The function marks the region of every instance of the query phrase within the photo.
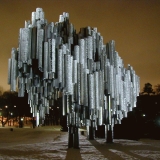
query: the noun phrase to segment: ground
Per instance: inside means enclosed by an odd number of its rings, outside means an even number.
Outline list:
[[[24,128],[13,128],[13,131],[11,131],[11,127],[0,127],[0,159],[9,160],[40,160],[46,159],[65,160],[125,160],[123,159],[132,160],[156,160],[160,159],[160,140],[142,139],[138,141],[120,139],[114,140],[114,143],[105,143],[105,139],[87,140],[85,135],[81,135],[80,131],[80,149],[68,148],[68,132],[60,132],[60,126],[47,126],[43,127],[31,128],[32,127]]]

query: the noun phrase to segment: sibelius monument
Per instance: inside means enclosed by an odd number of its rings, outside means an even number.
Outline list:
[[[131,66],[124,68],[123,61],[115,49],[115,41],[111,40],[107,44],[103,44],[103,38],[97,30],[97,28],[86,27],[80,29],[78,34],[69,20],[69,13],[63,13],[59,18],[59,22],[53,23],[54,22],[48,23],[44,16],[44,12],[41,8],[37,8],[36,12],[32,12],[32,20],[25,23],[25,28],[20,28],[19,35],[19,45],[17,49],[12,48],[11,55],[11,59],[9,59],[8,74],[8,83],[11,87],[11,91],[16,91],[16,86],[18,81],[18,96],[23,97],[26,90],[28,94],[28,102],[30,105],[30,110],[36,120],[36,125],[42,124],[45,118],[45,114],[49,114],[49,106],[54,106],[54,100],[60,98],[62,99],[61,114],[67,117],[68,135],[68,147],[79,148],[79,128],[83,126],[87,128],[87,139],[94,139],[94,131],[100,126],[105,125],[106,142],[112,142],[113,138],[113,133],[112,133],[114,124],[120,124],[122,118],[127,116],[127,112],[132,111],[132,107],[136,107],[136,98],[139,94],[140,87],[139,78]]]

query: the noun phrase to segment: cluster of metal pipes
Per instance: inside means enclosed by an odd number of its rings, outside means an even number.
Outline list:
[[[32,12],[32,17],[31,21],[25,22],[25,28],[20,28],[19,35],[19,45],[18,49],[12,48],[11,55],[11,59],[9,59],[8,74],[8,82],[11,86],[11,91],[16,91],[17,82],[18,80],[18,93],[19,97],[23,97],[26,90],[28,94],[28,103],[30,104],[31,112],[36,119],[37,126],[43,122],[45,115],[49,113],[49,107],[54,105],[54,101],[61,97],[63,102],[61,115],[67,116],[67,123],[69,130],[69,141],[68,146],[78,148],[79,144],[78,136],[80,127],[84,125],[87,129],[88,137],[90,139],[94,138],[94,130],[96,130],[98,126],[105,125],[106,127],[106,138],[108,141],[112,141],[112,131],[114,124],[121,123],[121,119],[127,116],[127,112],[132,111],[132,107],[136,107],[136,97],[138,96],[140,87],[139,84],[139,78],[131,66],[124,68],[123,61],[115,49],[115,41],[111,40],[107,44],[103,44],[103,38],[97,30],[98,29],[89,27],[81,28],[79,33],[76,33],[73,25],[69,21],[69,13],[63,13],[59,18],[59,22],[53,23],[54,22],[48,23],[44,16],[44,12],[41,8],[37,8],[36,12]]]

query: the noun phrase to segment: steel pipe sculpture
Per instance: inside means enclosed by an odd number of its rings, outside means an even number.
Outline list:
[[[62,96],[62,115],[67,117],[67,123],[69,135],[68,147],[79,148],[79,128],[82,126],[86,126],[89,140],[94,138],[94,132],[98,126],[105,125],[106,127],[106,139],[109,143],[113,138],[112,133],[113,127],[115,123],[121,123],[121,119],[127,116],[127,112],[132,110],[133,107],[136,107],[136,97],[138,96],[140,87],[139,84],[139,79],[132,67],[128,64],[128,68],[124,68],[123,61],[115,49],[115,41],[111,40],[108,44],[103,44],[103,38],[97,30],[97,28],[85,27],[87,28],[81,28],[79,33],[76,33],[73,25],[69,21],[69,13],[63,13],[59,18],[59,22],[53,23],[54,22],[48,23],[44,16],[44,12],[41,8],[37,8],[36,12],[32,12],[32,20],[25,23],[25,28],[20,28],[19,35],[19,45],[18,49],[12,48],[11,59],[9,59],[8,74],[8,82],[11,86],[11,91],[16,91],[16,85],[18,79],[18,93],[19,97],[23,97],[26,89],[28,96],[28,102],[30,105],[31,112],[36,119],[37,125],[42,124],[46,113],[49,114],[49,106],[54,105],[54,100]]]

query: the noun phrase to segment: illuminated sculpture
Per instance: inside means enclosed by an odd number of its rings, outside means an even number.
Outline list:
[[[28,103],[30,104],[31,112],[36,119],[36,124],[40,125],[45,118],[45,114],[49,112],[49,106],[54,104],[54,100],[62,96],[62,115],[67,116],[67,123],[69,135],[68,147],[79,148],[79,128],[82,126],[86,126],[89,140],[94,138],[94,131],[98,126],[105,125],[106,127],[106,136],[107,142],[112,141],[112,130],[115,123],[120,123],[122,118],[127,116],[127,112],[132,110],[133,107],[136,107],[136,98],[139,93],[139,78],[133,69],[129,64],[125,70],[123,62],[115,50],[115,43],[113,40],[104,45],[103,42],[103,38],[97,30],[96,28],[81,28],[79,33],[76,33],[73,25],[69,21],[69,13],[63,13],[59,18],[59,22],[53,23],[54,22],[48,23],[44,17],[44,13],[41,8],[37,8],[36,12],[32,12],[32,22],[25,22],[25,28],[21,28],[19,34],[19,45],[18,49],[13,48],[11,52],[12,56],[9,62],[8,82],[11,86],[11,91],[16,91],[17,76],[18,78],[18,96],[23,98],[25,90],[27,90],[28,96]]]

